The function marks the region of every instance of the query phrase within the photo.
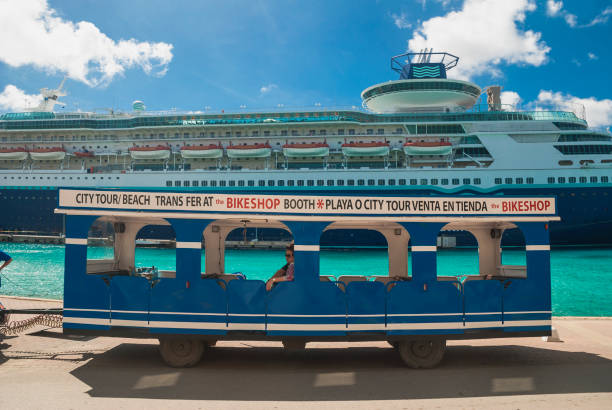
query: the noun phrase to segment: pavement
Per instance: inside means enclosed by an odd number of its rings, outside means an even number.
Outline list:
[[[176,369],[165,366],[160,358],[156,340],[97,337],[69,337],[62,334],[61,329],[33,328],[24,335],[0,339],[0,409],[53,409],[57,408],[132,409],[204,408],[209,409],[294,409],[298,408],[371,409],[495,408],[508,409],[612,408],[612,318],[553,318],[553,324],[563,342],[546,342],[539,338],[517,338],[449,341],[445,358],[437,368],[429,370],[414,370],[404,366],[395,350],[384,342],[344,343],[309,343],[304,351],[284,351],[279,342],[220,342],[206,353],[201,363],[194,368]],[[61,302],[0,296],[0,300],[8,308],[61,307]]]

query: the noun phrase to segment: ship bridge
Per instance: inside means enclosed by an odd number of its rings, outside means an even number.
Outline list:
[[[397,72],[401,78],[397,80],[376,84],[364,90],[361,95],[364,107],[376,113],[436,112],[448,112],[463,111],[472,107],[482,92],[479,86],[467,81],[447,79],[447,71],[451,69],[457,65],[459,58],[446,52],[434,52],[425,50],[417,53],[410,52],[391,57],[391,69]]]

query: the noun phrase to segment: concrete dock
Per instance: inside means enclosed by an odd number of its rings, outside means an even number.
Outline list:
[[[59,329],[34,328],[25,335],[0,339],[0,409],[43,408],[142,408],[271,409],[318,408],[350,409],[463,408],[540,409],[581,408],[612,409],[612,318],[553,318],[563,343],[546,342],[539,338],[520,338],[450,341],[445,358],[438,368],[430,370],[413,370],[405,367],[394,349],[384,342],[351,343],[309,343],[305,351],[285,352],[279,342],[221,342],[207,352],[199,366],[187,369],[174,369],[164,366],[158,353],[156,339],[130,339],[99,337],[65,337]],[[8,308],[61,307],[61,302],[16,298],[0,296],[0,300]]]

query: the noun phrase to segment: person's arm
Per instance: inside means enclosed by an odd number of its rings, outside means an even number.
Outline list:
[[[7,260],[6,260],[0,268],[0,272],[2,270],[8,265],[12,262],[12,258],[11,258]]]

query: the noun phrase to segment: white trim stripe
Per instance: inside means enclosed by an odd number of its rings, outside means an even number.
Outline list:
[[[303,315],[275,314],[269,314],[266,316],[271,317],[285,317],[306,318],[325,318],[346,317],[346,315]]]
[[[320,250],[320,246],[318,245],[294,245],[294,251],[304,251],[319,252]]]
[[[83,324],[102,325],[109,326],[110,324],[110,319],[94,318],[68,317],[64,316],[63,321],[64,324],[72,323],[73,324]]]
[[[287,324],[267,323],[267,331],[327,331],[342,330],[346,330],[346,324]]]
[[[389,323],[386,329],[393,330],[419,330],[442,329],[464,329],[463,322],[439,322],[435,323]]]
[[[550,251],[550,245],[527,245],[526,248],[527,251]]]
[[[65,238],[65,244],[68,245],[82,245],[87,246],[87,242],[88,242],[87,238]]]
[[[147,327],[154,328],[166,328],[189,329],[228,329],[225,322],[220,323],[214,322],[185,322],[163,321],[151,321]]]
[[[551,320],[523,320],[519,321],[504,321],[504,327],[513,327],[534,326],[549,326],[553,323],[552,322]]]
[[[430,217],[416,216],[379,217],[357,216],[333,216],[311,215],[280,215],[276,214],[270,215],[233,213],[229,214],[202,213],[162,212],[117,211],[90,209],[65,209],[57,208],[53,211],[58,214],[75,215],[84,215],[142,217],[188,219],[248,219],[274,221],[327,221],[331,222],[342,221],[376,222],[380,221],[401,222],[515,222],[539,222],[560,221],[561,217],[555,216],[510,216],[506,217],[482,216],[459,217],[455,216],[434,216]]]
[[[550,314],[553,312],[551,311],[519,311],[515,312],[504,312],[504,314]]]
[[[435,252],[437,251],[437,247],[435,246],[412,246],[411,249],[412,252]]]
[[[179,249],[201,249],[201,242],[176,242],[176,248]]]
[[[228,323],[228,330],[260,330],[265,331],[266,329],[266,324],[264,323],[230,323],[232,322]]]
[[[377,324],[353,324],[349,323],[347,329],[350,331],[357,331],[378,330],[385,330],[387,326],[383,323]]]
[[[440,313],[432,314],[423,313],[419,314],[387,314],[388,317],[397,317],[408,316],[412,317],[425,316],[461,316],[464,314],[462,313]]]

